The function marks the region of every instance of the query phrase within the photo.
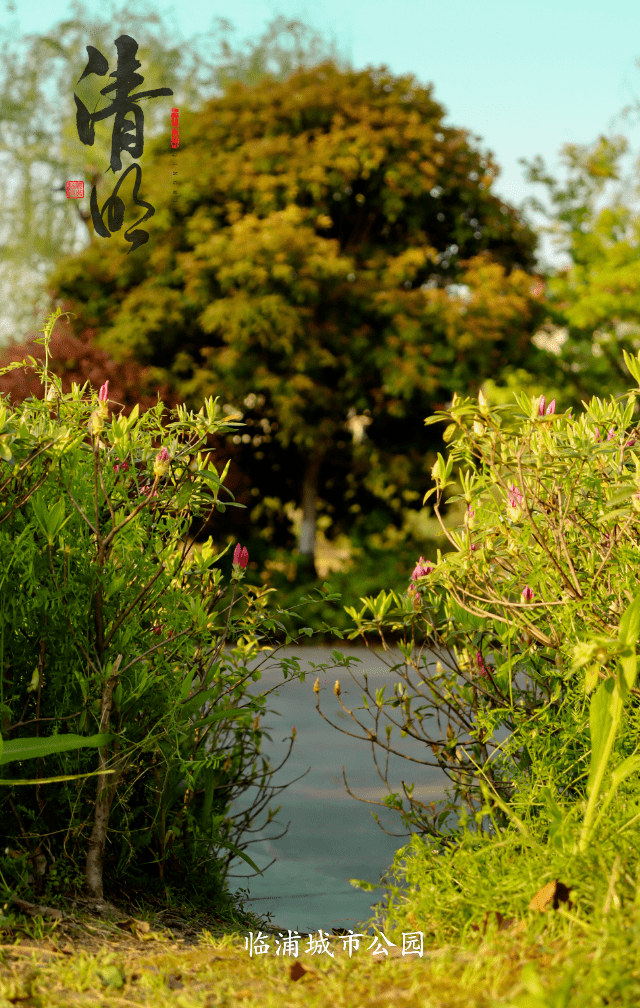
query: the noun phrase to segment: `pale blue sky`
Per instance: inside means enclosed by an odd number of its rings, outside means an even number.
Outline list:
[[[517,205],[535,189],[525,183],[517,157],[542,154],[551,168],[558,170],[558,150],[564,142],[588,143],[612,128],[629,136],[634,152],[640,147],[640,126],[613,120],[624,106],[640,96],[640,72],[634,63],[640,55],[640,5],[637,0],[542,0],[531,6],[507,0],[458,0],[454,5],[425,0],[305,0],[237,0],[232,4],[214,0],[188,0],[179,4],[158,7],[187,37],[210,28],[214,16],[226,17],[237,27],[236,40],[258,35],[276,13],[299,18],[336,39],[338,49],[357,68],[385,63],[396,73],[412,72],[423,82],[434,82],[434,97],[448,109],[447,123],[466,128],[481,137],[483,146],[493,151],[503,171],[494,187],[499,195]],[[65,0],[15,0],[15,13],[1,12],[0,23],[15,25],[18,31],[44,31],[71,11]],[[88,9],[94,9],[95,0],[88,0]]]

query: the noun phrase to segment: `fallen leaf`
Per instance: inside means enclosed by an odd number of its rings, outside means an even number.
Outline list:
[[[307,972],[297,959],[290,967],[289,972],[290,978],[292,981],[296,981],[306,974]]]
[[[556,911],[560,904],[566,902],[568,907],[572,907],[569,898],[569,894],[572,888],[557,880],[552,880],[540,889],[533,897],[529,905],[529,909],[545,912],[552,908]]]

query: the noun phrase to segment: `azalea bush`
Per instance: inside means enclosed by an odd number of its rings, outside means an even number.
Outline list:
[[[625,355],[625,363],[639,386],[620,399],[591,399],[580,416],[558,411],[555,403],[516,394],[516,405],[492,407],[481,393],[477,402],[455,397],[450,407],[425,422],[447,422],[448,457],[439,456],[432,472],[434,509],[452,550],[429,561],[419,558],[406,593],[383,592],[350,612],[356,626],[350,636],[385,644],[387,664],[399,675],[392,697],[371,689],[363,677],[363,706],[347,711],[361,736],[380,753],[379,770],[390,786],[385,760],[389,754],[403,755],[393,742],[398,733],[426,743],[423,759],[412,755],[412,765],[440,766],[451,782],[446,801],[427,806],[414,797],[411,782],[390,788],[384,804],[398,810],[408,830],[430,835],[436,843],[458,842],[461,827],[490,832],[515,821],[537,816],[559,835],[567,806],[581,808],[581,849],[597,823],[597,806],[606,784],[608,799],[638,771],[634,756],[639,725],[635,672],[640,518],[640,441],[635,417],[640,389],[640,361]],[[465,522],[456,530],[446,529],[442,515],[443,501],[465,505]],[[396,648],[387,645],[388,634],[401,636]]]
[[[188,549],[187,532],[195,517],[214,515],[235,504],[205,449],[209,435],[225,433],[238,425],[222,417],[213,398],[196,415],[179,406],[167,423],[161,403],[141,416],[136,407],[127,418],[114,412],[106,382],[96,395],[76,386],[66,395],[44,364],[44,399],[29,399],[17,411],[0,401],[0,667],[0,711],[3,742],[0,804],[1,882],[7,893],[29,885],[37,894],[54,892],[65,878],[100,902],[105,890],[167,894],[177,887],[201,898],[223,900],[229,861],[238,855],[248,861],[246,833],[261,815],[269,823],[276,811],[266,808],[278,788],[269,786],[274,770],[259,753],[267,694],[252,695],[248,688],[262,676],[254,661],[270,651],[270,635],[278,630],[278,611],[266,606],[269,590],[244,584],[248,551],[238,543],[227,576],[209,540],[199,549]],[[232,802],[251,787],[258,796],[244,813],[230,817]],[[284,679],[300,673],[296,660],[280,663]],[[47,346],[57,314],[44,327]]]

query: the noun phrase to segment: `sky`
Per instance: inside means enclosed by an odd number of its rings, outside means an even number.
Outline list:
[[[640,114],[627,121],[618,114],[635,100],[640,105],[640,6],[636,0],[540,0],[534,5],[515,4],[512,0],[459,0],[453,5],[429,0],[237,0],[232,4],[216,0],[188,0],[156,9],[187,38],[209,29],[215,16],[226,17],[237,29],[233,42],[258,36],[277,14],[298,18],[336,41],[338,51],[357,69],[385,64],[396,74],[413,73],[421,83],[433,82],[435,99],[447,109],[446,124],[465,128],[481,138],[481,146],[492,151],[502,171],[493,189],[502,198],[517,206],[529,195],[545,196],[542,187],[527,184],[517,158],[542,155],[555,176],[563,176],[558,152],[564,143],[591,143],[602,133],[624,133],[635,155],[640,147]],[[67,0],[10,0],[0,14],[0,23],[17,32],[44,31],[71,12]],[[548,261],[561,266],[563,257],[554,256],[548,241],[544,248]],[[88,0],[88,10],[105,9]]]

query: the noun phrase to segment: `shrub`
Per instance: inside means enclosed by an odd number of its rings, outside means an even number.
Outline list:
[[[413,785],[402,782],[402,794],[391,791],[383,804],[398,810],[407,829],[431,836],[438,846],[457,843],[462,820],[478,831],[492,831],[489,809],[503,828],[513,815],[545,813],[547,822],[554,818],[549,801],[586,798],[595,780],[589,769],[596,696],[604,716],[612,716],[614,697],[621,730],[614,733],[606,758],[618,762],[634,754],[639,724],[636,687],[620,670],[615,690],[611,667],[635,659],[635,649],[623,640],[621,616],[638,593],[640,498],[640,440],[632,421],[640,387],[629,391],[626,401],[593,399],[579,418],[555,412],[555,405],[517,395],[517,406],[490,407],[481,394],[478,404],[456,397],[450,407],[425,422],[447,421],[448,459],[440,455],[433,469],[435,512],[453,549],[434,563],[418,562],[407,593],[384,592],[349,610],[355,624],[350,638],[400,634],[399,654],[388,650],[387,661],[400,677],[391,698],[371,691],[364,677],[364,707],[346,712],[383,754],[399,753],[393,742],[394,730],[424,742],[427,755],[415,762],[442,768],[452,784],[447,800],[427,806],[412,796]],[[458,499],[466,505],[465,523],[455,531],[446,530],[440,510],[445,490],[452,486],[454,465],[458,472]],[[640,361],[625,355],[625,363],[640,383]],[[587,695],[604,679],[590,707]],[[624,713],[620,704],[631,690]]]
[[[162,402],[141,416],[136,405],[129,415],[109,416],[108,381],[89,402],[76,384],[66,395],[44,364],[45,399],[28,399],[18,411],[0,402],[0,553],[3,575],[0,585],[0,700],[6,781],[0,795],[5,886],[28,884],[16,866],[31,864],[34,891],[56,889],[64,876],[76,886],[81,873],[89,896],[102,901],[104,869],[108,888],[139,886],[147,893],[180,888],[199,898],[223,900],[228,862],[238,854],[251,864],[243,837],[273,796],[272,769],[259,752],[267,694],[252,696],[247,688],[262,675],[248,665],[269,647],[269,634],[277,629],[278,612],[265,612],[269,590],[243,585],[247,556],[239,547],[227,581],[209,541],[191,552],[183,540],[194,516],[211,515],[235,505],[211,459],[200,451],[207,437],[238,426],[220,417],[217,402],[209,398],[197,415],[178,405],[170,422],[162,423]],[[228,815],[234,799],[256,785],[259,798],[235,820]],[[37,758],[35,787],[22,788],[22,759]],[[296,661],[281,663],[284,678],[300,673]],[[30,734],[16,750],[15,731],[28,728]],[[45,326],[45,349],[58,311]],[[97,770],[89,745],[99,742]]]

